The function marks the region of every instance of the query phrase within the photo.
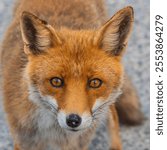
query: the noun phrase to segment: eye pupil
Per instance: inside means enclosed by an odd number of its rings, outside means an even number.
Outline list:
[[[102,85],[102,81],[100,79],[96,78],[95,79],[91,79],[89,82],[89,87],[92,88],[98,88]]]
[[[52,86],[55,87],[61,87],[65,84],[64,83],[63,79],[56,77],[54,79],[53,77],[50,81]]]
[[[96,79],[95,81],[94,79],[93,84],[95,86],[98,84]]]

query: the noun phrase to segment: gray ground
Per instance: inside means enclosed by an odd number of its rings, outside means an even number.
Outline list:
[[[123,143],[124,150],[149,150],[149,110],[150,112],[149,105],[149,98],[150,100],[149,93],[149,18],[150,14],[149,9],[149,0],[125,0],[120,0],[116,2],[115,0],[107,0],[110,16],[116,11],[125,6],[130,5],[134,7],[135,13],[135,23],[133,32],[126,55],[124,60],[127,72],[130,76],[134,82],[139,94],[141,101],[142,105],[142,109],[144,113],[147,118],[142,126],[135,127],[131,127],[121,126],[121,132]],[[5,31],[11,19],[12,10],[13,6],[13,0],[0,0],[0,41],[1,41]],[[2,100],[2,96],[0,96],[0,150],[12,150],[12,144],[11,140],[6,123],[5,124],[4,114],[1,106]],[[105,130],[103,126],[97,134],[100,135],[92,142],[92,146],[91,150],[107,150],[107,135]]]

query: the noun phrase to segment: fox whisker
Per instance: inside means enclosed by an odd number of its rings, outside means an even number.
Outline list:
[[[110,100],[105,102],[104,103],[94,110],[93,113],[94,114],[98,111],[104,107],[108,106],[112,104],[112,100],[111,102]]]
[[[55,105],[43,100],[41,100],[42,104],[45,104],[43,105],[47,106],[48,109],[53,113],[57,115],[58,110],[57,110]]]
[[[105,116],[108,111],[108,107],[114,102],[110,100],[103,103],[103,104],[94,110],[93,115],[92,115],[94,123],[96,121],[98,121]]]

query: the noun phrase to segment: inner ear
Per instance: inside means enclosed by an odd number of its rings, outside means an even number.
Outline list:
[[[35,25],[34,21],[30,18],[31,17],[24,14],[22,20],[23,18],[23,26],[22,24],[23,31],[22,29],[23,33],[23,38],[26,45],[29,46],[30,49],[35,51],[37,52],[39,48],[40,51],[40,49],[37,44],[38,42],[37,40],[39,39],[37,38],[39,34],[38,32],[40,31],[36,31],[39,29],[37,29],[39,25]]]
[[[134,20],[133,12],[133,8],[129,6],[123,9],[118,12],[109,20],[99,29],[98,34],[96,39],[99,46],[101,48],[115,56],[117,56],[121,55],[125,48],[127,44],[128,40],[132,27]]]

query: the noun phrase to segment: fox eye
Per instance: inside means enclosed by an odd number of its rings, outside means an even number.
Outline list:
[[[103,83],[100,79],[96,78],[92,79],[88,81],[88,86],[91,88],[99,88],[102,84]]]
[[[53,87],[59,88],[63,86],[64,86],[64,82],[63,79],[62,79],[58,77],[55,77],[51,79],[50,82]]]

